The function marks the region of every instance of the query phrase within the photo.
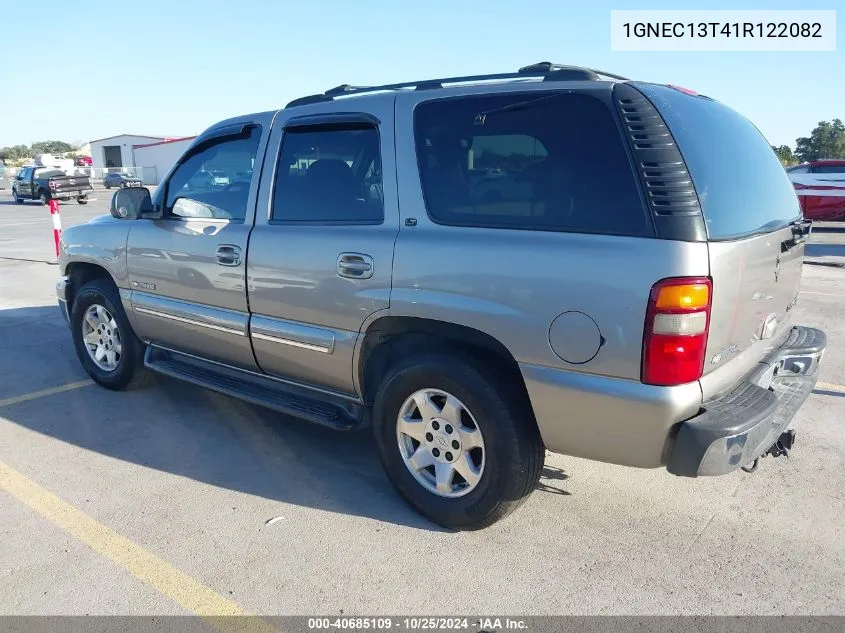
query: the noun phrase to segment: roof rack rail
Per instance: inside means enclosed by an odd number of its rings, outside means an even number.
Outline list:
[[[446,84],[452,84],[515,79],[541,78],[545,81],[576,80],[598,80],[602,76],[626,82],[627,78],[618,75],[584,67],[560,65],[549,62],[541,62],[520,68],[517,72],[462,76],[406,82],[376,86],[353,86],[346,83],[321,93],[302,97],[289,102],[286,106],[288,108],[300,105],[330,101],[339,96],[406,89],[423,90],[442,88]]]
[[[564,74],[590,73],[597,76],[603,76],[622,81],[628,81],[628,78],[615,74],[591,68],[576,66],[563,65],[550,62],[539,62],[519,69],[519,73],[545,73],[549,75],[556,75],[551,77],[547,76],[545,80],[554,80],[562,78],[569,78]],[[561,73],[566,72],[559,77],[555,73]],[[573,75],[572,79],[578,79],[579,77]]]

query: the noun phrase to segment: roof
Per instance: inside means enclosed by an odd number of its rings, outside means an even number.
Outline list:
[[[133,145],[133,148],[142,148],[183,141],[196,139],[196,135],[192,136],[173,138],[166,138],[163,140],[157,142],[145,144],[139,144]]]
[[[120,134],[111,136],[92,140],[88,142],[89,144],[106,140],[128,136],[132,136],[141,138],[156,139],[164,140],[168,137],[151,135],[135,134],[124,133]]]

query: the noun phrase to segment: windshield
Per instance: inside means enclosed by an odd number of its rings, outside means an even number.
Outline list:
[[[713,240],[733,239],[755,233],[773,231],[800,217],[800,207],[790,179],[767,140],[749,120],[721,103],[701,96],[692,96],[666,86],[638,83],[638,88],[650,99],[662,114],[686,162],[702,207],[709,238]]]

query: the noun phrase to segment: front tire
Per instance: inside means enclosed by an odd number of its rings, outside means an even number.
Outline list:
[[[109,280],[97,279],[85,284],[74,297],[70,318],[73,342],[78,357],[88,375],[101,386],[115,390],[123,390],[140,386],[148,378],[148,371],[143,365],[144,345],[135,335],[124,312],[116,287]]]
[[[431,353],[407,359],[390,370],[377,395],[372,424],[383,465],[391,482],[402,496],[423,515],[441,526],[459,530],[473,530],[487,527],[516,510],[535,488],[544,462],[545,450],[526,398],[511,387],[512,381],[461,355]]]
[[[12,193],[13,196],[16,204],[22,204],[24,203],[24,199],[23,198],[18,196],[17,191],[14,187]]]

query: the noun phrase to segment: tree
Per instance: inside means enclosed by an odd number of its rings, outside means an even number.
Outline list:
[[[845,124],[838,118],[830,122],[822,121],[813,129],[809,137],[803,137],[796,139],[796,155],[802,162],[828,158],[845,158]]]
[[[61,141],[42,141],[33,143],[31,146],[21,145],[0,148],[0,159],[7,163],[16,161],[19,162],[26,162],[30,160],[37,154],[43,154],[62,155],[75,149],[71,144]]]
[[[52,154],[59,155],[71,151],[75,148],[68,143],[61,141],[44,141],[40,142],[32,143],[32,154],[38,154],[42,153],[47,154]]]
[[[784,166],[789,166],[797,163],[798,161],[794,153],[790,147],[786,145],[779,146],[772,146],[773,150]]]
[[[30,148],[24,145],[17,145],[0,149],[0,159],[7,161],[13,161],[26,158],[31,157],[31,153]]]

